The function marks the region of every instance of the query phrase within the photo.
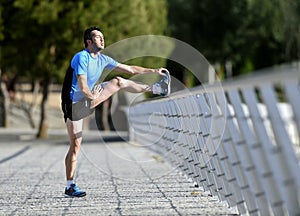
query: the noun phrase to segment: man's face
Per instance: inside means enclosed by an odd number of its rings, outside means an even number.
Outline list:
[[[104,38],[103,34],[100,31],[94,30],[92,32],[92,45],[96,46],[94,47],[100,50],[103,50],[105,46]]]

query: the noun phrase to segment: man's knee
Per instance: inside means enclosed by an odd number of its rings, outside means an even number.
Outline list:
[[[115,84],[117,86],[121,89],[125,87],[126,85],[126,80],[123,78],[118,76],[114,78],[113,81]]]

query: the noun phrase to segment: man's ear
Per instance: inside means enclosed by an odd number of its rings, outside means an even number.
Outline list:
[[[92,40],[90,39],[88,39],[86,40],[88,45],[92,44]]]

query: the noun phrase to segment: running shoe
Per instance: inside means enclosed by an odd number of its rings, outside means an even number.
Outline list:
[[[68,188],[70,189],[65,188],[65,196],[70,197],[82,197],[86,195],[86,192],[83,191],[79,189],[79,187],[75,184],[70,184],[72,185]]]
[[[162,79],[154,84],[153,83],[152,90],[153,94],[157,94],[163,96],[169,96],[171,92],[170,85],[171,87],[171,79],[170,74],[168,70],[164,70],[165,74]]]

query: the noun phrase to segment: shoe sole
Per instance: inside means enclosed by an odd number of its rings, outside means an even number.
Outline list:
[[[64,197],[68,198],[77,197],[82,197],[86,196],[86,193],[83,194],[79,196],[74,196],[66,194],[64,194]]]
[[[167,85],[167,93],[164,95],[162,96],[169,96],[171,91],[170,86],[171,88],[171,79],[170,74],[168,70],[164,70],[166,75],[163,79],[163,80]]]

